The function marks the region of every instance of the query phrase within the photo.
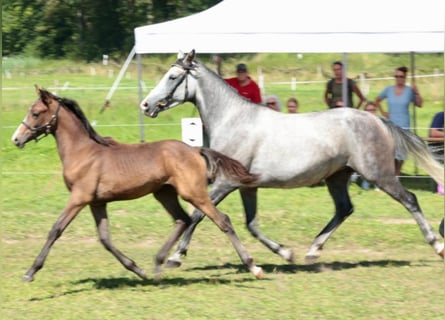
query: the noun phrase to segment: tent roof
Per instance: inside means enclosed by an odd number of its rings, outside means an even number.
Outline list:
[[[378,52],[444,52],[444,34],[445,0],[427,0],[411,2],[396,0],[353,1],[347,0],[312,0],[303,2],[292,0],[225,0],[202,12],[182,18],[162,23],[135,28],[135,45],[136,53],[175,53],[181,50],[195,49],[200,53],[225,53],[296,52],[300,53],[311,52],[333,53]]]

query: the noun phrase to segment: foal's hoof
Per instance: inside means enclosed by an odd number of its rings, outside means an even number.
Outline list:
[[[306,255],[305,258],[305,263],[308,264],[306,265],[313,264],[317,261],[320,256],[318,255]]]
[[[443,258],[444,258],[444,249],[443,249],[438,253],[439,255],[440,256]]]
[[[30,275],[25,275],[22,280],[24,281],[22,282],[32,282],[34,279],[34,277]]]

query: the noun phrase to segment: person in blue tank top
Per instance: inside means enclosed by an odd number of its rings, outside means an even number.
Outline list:
[[[386,116],[395,124],[405,129],[410,129],[410,109],[409,109],[411,102],[418,107],[422,107],[423,100],[415,84],[413,82],[410,87],[406,85],[406,80],[408,71],[407,67],[403,66],[396,69],[394,76],[396,83],[395,85],[387,86],[378,96],[376,100],[376,105],[382,115]],[[406,160],[406,155],[402,154],[395,154],[395,159],[396,175],[400,175],[402,165],[404,160]],[[386,99],[388,112],[383,111],[381,104],[381,102]]]

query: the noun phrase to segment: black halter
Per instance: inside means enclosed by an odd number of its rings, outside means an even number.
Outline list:
[[[59,103],[55,112],[51,117],[49,121],[45,124],[37,127],[32,127],[24,121],[22,121],[22,123],[27,129],[31,131],[34,136],[34,140],[37,142],[51,133],[51,129],[56,125],[58,113],[62,105],[59,99]],[[42,134],[43,132],[45,135],[39,139],[38,137]]]
[[[184,100],[182,101],[187,101],[188,97],[188,75],[191,75],[191,71],[196,69],[194,65],[188,66],[184,65],[179,59],[175,64],[171,65],[174,66],[181,68],[185,71],[181,78],[171,91],[167,96],[165,99],[169,103],[171,99],[176,90],[182,83],[185,79],[185,87]]]

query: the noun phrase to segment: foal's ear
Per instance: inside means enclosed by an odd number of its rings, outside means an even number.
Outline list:
[[[39,95],[41,100],[48,106],[52,100],[56,99],[56,98],[53,94],[46,90],[37,86],[36,85],[36,90]]]

